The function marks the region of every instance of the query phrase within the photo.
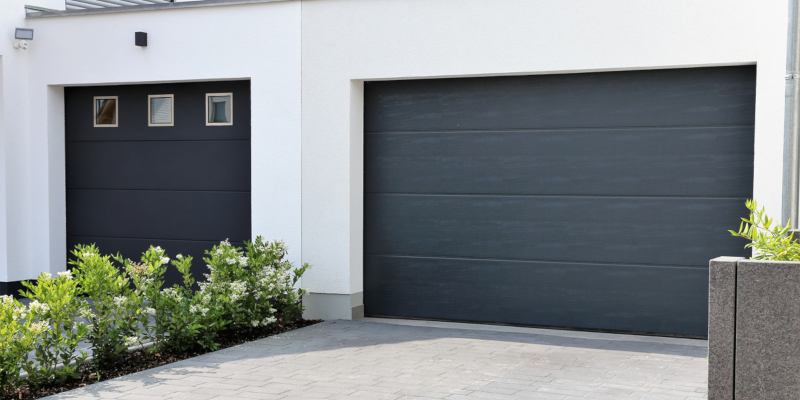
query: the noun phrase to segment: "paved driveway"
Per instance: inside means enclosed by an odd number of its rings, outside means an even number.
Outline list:
[[[672,339],[465,324],[367,319],[363,321],[331,321],[136,374],[90,386],[52,397],[62,399],[118,398],[123,399],[344,399],[706,399],[707,343],[700,340]]]

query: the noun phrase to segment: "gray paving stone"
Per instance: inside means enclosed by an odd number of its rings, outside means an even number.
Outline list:
[[[268,400],[277,399],[351,399],[355,400],[458,399],[656,399],[693,400],[707,398],[707,348],[704,341],[654,338],[476,325],[416,322],[368,320],[364,321],[331,321],[125,377],[52,396],[54,400],[113,399],[128,400],[171,399],[211,400],[238,399]]]

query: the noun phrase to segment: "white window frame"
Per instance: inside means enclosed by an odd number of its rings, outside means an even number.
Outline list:
[[[162,94],[158,95],[148,95],[148,111],[147,115],[149,127],[170,127],[174,126],[174,117],[175,105],[174,94]],[[166,124],[156,124],[152,123],[152,105],[151,98],[171,98],[171,110],[170,123]]]
[[[206,126],[229,126],[233,125],[234,116],[233,92],[227,93],[207,93],[205,99],[205,118]],[[231,109],[230,122],[224,123],[213,123],[209,122],[209,98],[213,96],[230,96],[230,107]]]
[[[119,123],[119,101],[118,96],[94,96],[93,99],[93,116],[92,118],[94,127],[104,128],[106,127],[110,128],[114,128],[118,127]],[[116,123],[112,124],[97,124],[97,100],[111,100],[111,99],[115,100],[115,111]]]

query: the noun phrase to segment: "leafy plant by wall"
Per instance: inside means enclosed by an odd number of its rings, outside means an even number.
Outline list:
[[[750,212],[749,218],[743,218],[738,231],[728,231],[734,236],[751,240],[745,247],[755,249],[752,259],[763,260],[788,261],[800,261],[800,243],[788,232],[792,229],[789,221],[784,227],[767,216],[763,207],[759,209],[756,200],[748,200],[745,205]]]

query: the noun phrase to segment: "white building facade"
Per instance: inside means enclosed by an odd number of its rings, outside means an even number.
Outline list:
[[[598,2],[521,0],[214,0],[150,6],[25,14],[22,2],[4,2],[0,9],[0,22],[7,39],[0,43],[0,145],[4,160],[0,168],[0,282],[12,283],[35,277],[38,273],[65,270],[67,258],[67,206],[65,180],[65,87],[246,80],[251,84],[251,234],[286,240],[292,261],[313,264],[301,284],[310,292],[305,301],[308,317],[331,319],[358,319],[364,314],[365,268],[365,82],[480,77],[529,76],[755,65],[756,71],[752,194],[773,216],[779,216],[782,202],[783,136],[787,6],[784,1],[660,1],[606,0]],[[14,27],[34,28],[35,38],[26,50],[11,48]],[[63,0],[41,0],[35,5],[64,10]],[[148,32],[147,47],[133,45],[136,31]],[[413,313],[393,316],[424,317]]]

